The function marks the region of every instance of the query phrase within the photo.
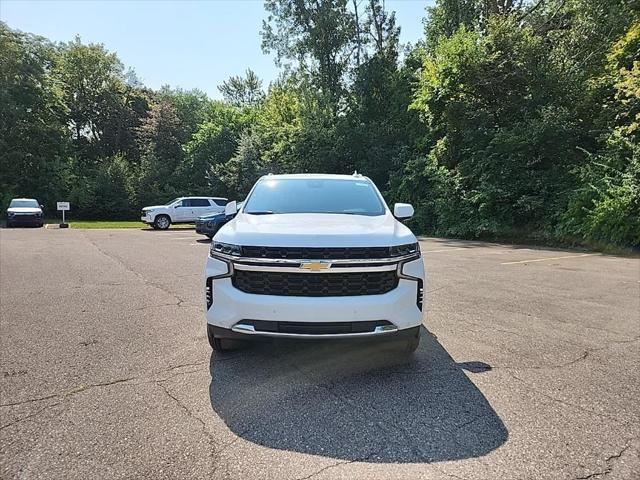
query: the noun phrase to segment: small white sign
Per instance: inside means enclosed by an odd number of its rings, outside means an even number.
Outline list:
[[[57,210],[60,211],[69,211],[70,209],[70,203],[68,202],[57,202]]]

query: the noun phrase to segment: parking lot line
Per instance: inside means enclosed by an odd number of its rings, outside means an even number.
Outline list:
[[[591,254],[571,255],[566,256],[542,258],[529,260],[525,260],[509,262],[504,262],[500,265],[508,265],[528,263],[545,261],[550,260],[555,260],[586,257],[597,255],[595,252]]]

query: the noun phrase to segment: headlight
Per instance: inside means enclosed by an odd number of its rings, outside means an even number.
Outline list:
[[[415,254],[419,254],[420,250],[419,243],[414,243],[410,244],[407,244],[390,247],[390,253],[391,257],[403,256],[408,255]]]
[[[219,254],[237,256],[242,256],[242,250],[240,246],[219,242],[212,242],[210,252],[211,256],[215,256],[215,254]]]
[[[11,217],[15,216],[15,212],[8,212],[8,216]]]

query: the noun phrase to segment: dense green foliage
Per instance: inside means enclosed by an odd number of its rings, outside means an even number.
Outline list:
[[[210,100],[204,93],[164,87],[157,92],[144,87],[105,47],[75,40],[58,45],[0,24],[0,200],[4,203],[13,196],[34,196],[50,207],[58,200],[70,200],[76,216],[115,219],[135,218],[140,207],[166,201],[178,195],[209,194],[242,199],[258,176],[271,172],[363,172],[378,184],[389,201],[410,201],[417,209],[412,225],[417,232],[475,238],[527,236],[548,239],[571,239],[640,246],[640,22],[637,0],[440,0],[426,12],[425,39],[416,45],[401,47],[395,16],[378,0],[267,0],[261,44],[282,69],[281,77],[264,91],[261,81],[251,69],[220,84],[223,100]]]

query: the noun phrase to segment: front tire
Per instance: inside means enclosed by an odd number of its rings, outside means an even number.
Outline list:
[[[171,220],[169,216],[167,215],[162,214],[157,216],[156,217],[154,221],[154,227],[160,230],[165,230],[169,228],[171,224]]]

